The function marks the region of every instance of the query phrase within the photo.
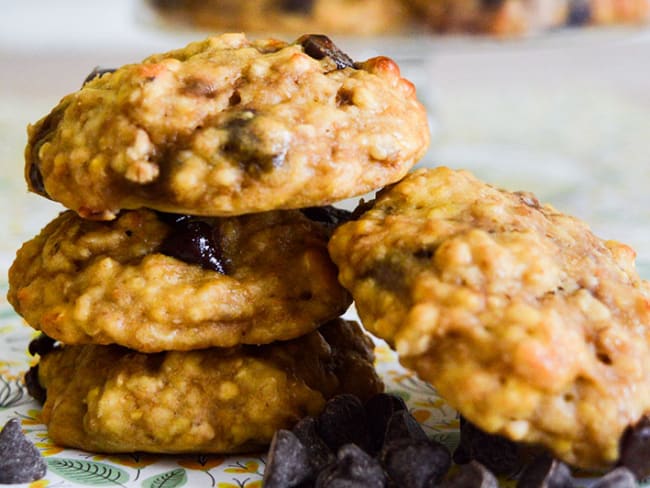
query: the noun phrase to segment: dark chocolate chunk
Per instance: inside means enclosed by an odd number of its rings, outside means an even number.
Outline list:
[[[460,466],[456,475],[443,483],[441,488],[498,488],[499,484],[497,478],[483,465],[475,461]]]
[[[505,2],[505,0],[481,0],[481,3],[484,8],[491,9],[496,9],[502,6]]]
[[[553,458],[547,454],[543,454],[533,461],[522,473],[517,484],[517,488],[570,488],[574,486],[569,467],[565,463]]]
[[[335,227],[350,220],[352,215],[352,212],[332,206],[317,207],[310,207],[301,209],[301,212],[309,219],[314,221],[323,223],[329,227]]]
[[[432,488],[436,486],[449,469],[451,465],[451,455],[447,448],[441,444],[431,440],[415,440],[411,438],[405,438],[387,441],[382,448],[381,463],[390,478],[397,486],[413,488]]]
[[[30,190],[46,198],[50,198],[46,190],[40,166],[40,159],[39,155],[40,149],[44,143],[48,141],[56,130],[63,117],[67,105],[62,105],[53,110],[40,124],[36,133],[30,139],[31,146],[29,152],[27,176],[29,179]]]
[[[483,432],[463,417],[460,418],[460,442],[453,455],[454,463],[462,464],[475,460],[487,467],[492,472],[498,475],[511,475],[518,471],[523,461],[516,443],[502,437]]]
[[[343,52],[325,35],[313,34],[301,36],[296,42],[302,45],[306,54],[315,59],[319,60],[328,57],[335,63],[338,69],[342,69],[354,66],[354,62],[348,55]]]
[[[88,75],[84,80],[82,86],[86,84],[96,78],[100,77],[105,74],[107,73],[111,73],[116,71],[116,69],[108,68],[102,68],[98,66],[97,65]]]
[[[225,275],[224,262],[220,254],[220,247],[213,230],[212,226],[206,222],[188,219],[178,221],[173,227],[171,231],[161,245],[159,252],[178,259],[190,264],[197,264],[206,269],[210,269]]]
[[[41,332],[41,334],[30,342],[28,346],[28,350],[29,354],[34,355],[39,354],[37,355],[43,356],[52,351],[55,347],[56,341],[45,334]]]
[[[158,211],[157,214],[159,219],[164,222],[170,225],[174,225],[186,220],[192,219],[192,216],[184,214],[178,214],[163,212]]]
[[[305,417],[295,425],[292,431],[308,451],[310,461],[315,471],[318,472],[328,465],[335,461],[335,456],[317,432],[317,421],[312,417]]]
[[[593,484],[592,483],[591,488],[636,488],[637,483],[633,473],[628,469],[624,467],[618,467],[605,475]]]
[[[620,448],[619,463],[630,470],[639,481],[650,476],[650,417],[644,416],[638,423],[626,429],[620,441]]]
[[[567,19],[567,24],[571,26],[581,26],[589,23],[591,20],[592,13],[590,0],[571,0],[569,3],[569,11]]]
[[[397,396],[385,393],[380,393],[375,395],[367,401],[364,407],[366,411],[370,441],[369,453],[374,454],[378,453],[383,445],[387,427],[391,418],[396,411],[406,411],[407,407],[403,399]]]
[[[46,464],[39,451],[25,436],[21,429],[20,422],[16,417],[9,420],[0,433],[0,483],[7,484],[27,483],[38,480],[45,476],[47,469]]]
[[[428,437],[416,419],[406,410],[399,410],[392,415],[388,422],[385,433],[384,443],[388,443],[395,440],[407,439],[415,441],[427,441]]]
[[[263,486],[267,488],[290,488],[298,486],[307,480],[314,477],[316,473],[310,460],[308,451],[295,434],[287,430],[277,430],[274,435],[269,450],[264,475]]]
[[[316,481],[315,488],[382,488],[386,486],[387,481],[386,476],[381,466],[377,460],[370,456],[354,444],[349,444],[342,447],[337,454],[337,462],[322,470]]]
[[[258,123],[258,114],[252,110],[246,110],[236,114],[227,122],[225,127],[228,133],[228,138],[221,150],[236,161],[249,173],[257,174],[270,171],[283,165],[288,151],[289,140],[279,140],[269,136],[269,132],[265,130],[263,126]]]
[[[46,400],[46,391],[40,383],[39,378],[39,366],[35,365],[28,370],[24,377],[25,385],[30,396],[31,396],[37,401],[42,404],[44,404]]]
[[[341,394],[329,400],[326,405],[318,420],[318,433],[330,449],[335,452],[342,446],[346,444],[353,443],[363,449],[367,449],[369,442],[369,436],[365,416],[365,411],[362,403],[358,397],[350,394]]]
[[[308,14],[312,11],[314,4],[314,0],[284,0],[281,5],[281,8],[286,11],[299,14]]]

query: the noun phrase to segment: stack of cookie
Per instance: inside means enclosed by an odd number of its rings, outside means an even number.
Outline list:
[[[29,129],[26,175],[30,189],[69,208],[20,249],[9,275],[9,301],[31,326],[47,334],[31,346],[41,357],[40,366],[28,376],[34,393],[45,401],[43,412],[52,439],[59,444],[102,452],[243,452],[267,444],[277,429],[288,427],[304,416],[317,414],[327,398],[346,391],[366,398],[382,388],[372,366],[372,344],[356,324],[337,318],[350,305],[350,294],[337,283],[336,269],[328,256],[327,242],[338,221],[346,215],[327,204],[398,181],[424,153],[428,143],[427,119],[410,83],[402,78],[393,60],[380,57],[356,64],[325,36],[305,36],[290,44],[272,40],[250,41],[240,34],[215,37],[111,71],[96,71],[78,92],[66,96],[52,112]]]

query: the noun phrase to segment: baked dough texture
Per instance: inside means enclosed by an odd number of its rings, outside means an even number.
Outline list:
[[[264,346],[241,346],[223,349],[212,348],[198,351],[143,354],[116,346],[60,346],[40,359],[39,380],[46,391],[47,398],[43,408],[43,418],[48,427],[49,437],[57,444],[93,452],[218,453],[254,452],[268,445],[276,429],[291,428],[302,416],[319,414],[328,398],[340,393],[353,393],[365,399],[382,390],[383,386],[373,368],[372,342],[354,322],[335,320],[296,340]]]
[[[429,130],[424,107],[417,101],[413,84],[401,77],[397,63],[383,56],[355,63],[324,36],[305,36],[290,44],[275,40],[249,40],[242,34],[226,34],[191,44],[97,76],[63,99],[48,115],[30,127],[26,155],[26,179],[31,190],[57,201],[86,219],[112,220],[121,209],[147,208],[194,215],[226,216],[280,209],[319,206],[367,192],[400,179],[419,160],[429,145]]]
[[[259,344],[294,338],[314,330],[323,323],[342,314],[352,302],[349,293],[337,282],[337,271],[330,259],[326,247],[332,228],[309,219],[298,210],[277,211],[234,217],[201,219],[210,226],[226,274],[163,254],[164,244],[174,229],[166,216],[150,210],[123,211],[116,220],[105,222],[84,220],[71,211],[64,212],[44,228],[39,235],[22,246],[9,272],[9,301],[31,326],[66,344],[117,344],[143,352],[198,349],[216,346],[227,347],[242,343]]]
[[[578,467],[602,468],[617,461],[620,437],[627,426],[636,423],[650,408],[650,287],[635,271],[633,250],[622,243],[598,239],[583,222],[540,203],[529,193],[501,191],[478,180],[468,172],[441,168],[415,171],[399,183],[379,193],[374,205],[357,220],[337,228],[329,244],[330,253],[340,270],[340,282],[351,291],[364,327],[394,346],[402,363],[433,384],[447,401],[482,430],[527,443],[543,444],[560,458]]]

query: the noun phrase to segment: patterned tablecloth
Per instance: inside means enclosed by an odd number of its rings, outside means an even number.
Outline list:
[[[643,39],[627,38],[598,43],[580,42],[576,46],[527,42],[507,46],[460,43],[451,49],[404,58],[402,65],[407,75],[413,78],[430,111],[434,136],[432,149],[420,165],[445,165],[470,169],[489,182],[511,189],[529,190],[558,208],[587,220],[599,236],[625,241],[638,251],[638,265],[643,276],[650,277],[650,107],[650,66],[650,42],[647,35]],[[145,455],[108,456],[64,449],[51,443],[41,419],[39,406],[26,393],[21,379],[31,360],[25,349],[33,333],[6,303],[7,272],[17,248],[57,214],[61,207],[26,192],[22,174],[26,124],[44,115],[64,93],[75,89],[94,64],[109,65],[137,60],[149,51],[149,46],[134,47],[134,52],[87,49],[42,51],[36,49],[33,37],[29,46],[8,45],[0,33],[0,66],[11,67],[0,74],[0,231],[0,426],[12,417],[19,417],[26,432],[45,456],[49,469],[46,479],[28,485],[34,487],[98,486],[161,487],[191,486],[259,488],[265,464],[263,454],[243,457],[196,456],[168,457]],[[404,397],[415,417],[424,425],[429,434],[452,447],[458,440],[458,417],[429,386],[398,365],[395,355],[383,344],[377,344],[377,368],[386,382],[387,390]]]

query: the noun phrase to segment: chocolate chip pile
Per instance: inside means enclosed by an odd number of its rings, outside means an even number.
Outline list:
[[[443,444],[430,439],[399,396],[380,392],[365,402],[350,394],[340,395],[330,399],[320,417],[305,417],[291,430],[276,431],[268,453],[263,487],[268,488],[330,488],[338,487],[353,488],[374,487],[427,488],[437,486],[448,488],[497,488],[500,479],[517,479],[516,488],[570,488],[579,486],[568,465],[552,457],[541,448],[518,444],[502,437],[485,433],[461,417],[460,442],[452,455]],[[599,478],[590,486],[598,488],[632,488],[650,475],[650,420],[646,417],[637,425],[629,429],[621,442],[621,464]]]
[[[382,393],[374,396],[364,404],[354,395],[340,395],[328,401],[324,410],[318,418],[305,417],[291,430],[278,430],[274,436],[268,455],[264,479],[265,488],[316,487],[376,487],[389,486],[418,488],[436,485],[451,467],[451,454],[445,446],[429,438],[416,420],[410,415],[403,400],[396,396]]]

